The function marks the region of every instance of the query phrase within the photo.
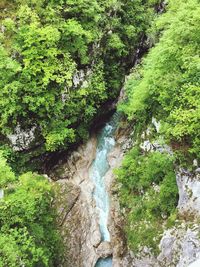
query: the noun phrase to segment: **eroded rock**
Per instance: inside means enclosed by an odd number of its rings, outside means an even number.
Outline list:
[[[23,130],[20,125],[16,125],[18,126],[16,127],[13,134],[10,134],[7,136],[12,146],[14,151],[22,151],[30,148],[31,143],[35,140],[35,132],[37,127],[35,126],[34,126],[29,130]]]
[[[61,185],[62,190],[58,207],[60,224],[62,228],[62,232],[66,247],[66,254],[63,263],[63,267],[93,267],[99,258],[105,258],[112,255],[113,259],[113,267],[186,267],[200,257],[200,248],[199,229],[198,224],[195,224],[199,217],[200,207],[200,183],[198,165],[194,174],[180,169],[177,173],[177,182],[180,196],[178,205],[179,215],[183,217],[180,221],[182,224],[175,227],[164,232],[160,244],[160,254],[156,257],[150,253],[152,251],[145,247],[140,253],[136,255],[127,248],[126,240],[123,228],[124,226],[124,221],[122,213],[120,209],[119,203],[113,170],[120,166],[125,152],[132,146],[132,140],[128,137],[129,133],[127,129],[117,130],[116,137],[116,143],[113,150],[108,154],[108,160],[110,167],[104,178],[107,190],[110,196],[110,212],[109,216],[108,227],[111,237],[111,242],[101,242],[101,236],[98,223],[98,216],[95,211],[95,202],[92,196],[94,189],[94,185],[89,177],[89,169],[96,154],[96,138],[92,137],[86,144],[79,147],[68,159],[67,163],[62,166],[62,170],[57,172],[60,180],[57,183]],[[142,144],[144,150],[157,151],[173,154],[170,147],[155,141],[152,143],[146,139],[147,142]],[[155,185],[154,190],[160,190]]]
[[[186,223],[182,223],[181,225],[175,228],[167,230],[164,233],[160,243],[160,248],[161,252],[158,258],[159,263],[162,267],[166,266],[175,267],[188,267],[188,265],[196,259],[200,257],[200,242],[199,238],[200,230],[199,226],[194,224],[191,229],[191,225]]]
[[[104,242],[101,244],[101,235],[98,222],[98,215],[96,214],[95,203],[93,197],[94,185],[89,176],[89,170],[96,154],[96,138],[92,137],[86,144],[79,147],[77,151],[73,152],[66,163],[67,164],[62,165],[62,170],[57,169],[52,177],[56,180],[55,176],[59,173],[59,179],[56,183],[60,185],[61,189],[60,194],[57,198],[57,208],[59,212],[59,221],[63,238],[65,245],[65,256],[63,260],[62,266],[92,267],[94,266],[99,257],[103,257],[107,255],[111,255],[112,253],[111,245]]]
[[[112,255],[112,246],[110,242],[104,241],[105,242],[101,242],[96,251],[99,256],[99,258],[106,258]]]
[[[178,205],[179,213],[181,214],[189,217],[191,215],[195,217],[199,217],[200,215],[200,175],[199,173],[193,174],[188,171],[181,169],[177,172],[176,179],[177,177],[177,182],[179,193],[179,200]]]

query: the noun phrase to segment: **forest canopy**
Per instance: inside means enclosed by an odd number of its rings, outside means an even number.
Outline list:
[[[121,207],[125,209],[125,226],[129,247],[136,252],[140,251],[142,247],[147,246],[156,256],[159,252],[158,246],[165,228],[174,226],[180,217],[178,215],[178,191],[176,175],[179,169],[194,171],[198,167],[200,156],[200,38],[200,6],[198,0],[175,1],[171,0],[167,2],[164,13],[156,19],[148,33],[149,38],[154,45],[143,59],[140,64],[135,67],[125,86],[126,98],[119,106],[119,110],[123,111],[134,134],[134,145],[124,158],[122,165],[116,172],[118,182]],[[142,150],[144,139],[149,148]],[[179,191],[184,190],[180,188],[183,182],[179,180]]]
[[[200,77],[199,73],[200,67],[200,38],[200,20],[199,16],[200,10],[199,2],[195,0],[189,0],[185,1],[169,1],[167,12],[158,18],[155,23],[154,30],[154,40],[159,39],[154,48],[151,49],[141,65],[133,73],[127,85],[127,92],[128,98],[127,103],[122,104],[122,108],[131,120],[136,120],[137,124],[142,123],[145,127],[154,115],[161,123],[161,131],[164,136],[166,141],[172,145],[175,143],[176,148],[180,148],[180,152],[192,158],[200,158],[200,151],[199,147],[200,137]]]
[[[50,0],[1,0],[0,5],[0,101],[0,186],[1,193],[0,206],[0,266],[4,267],[29,266],[58,266],[59,257],[62,250],[56,222],[56,214],[51,202],[54,197],[54,188],[47,178],[40,174],[26,171],[34,168],[31,165],[37,157],[51,152],[67,149],[72,145],[88,138],[90,128],[97,116],[107,111],[106,104],[114,101],[118,96],[126,75],[137,59],[140,48],[145,50],[147,46],[146,34],[156,13],[157,5],[161,1],[149,0],[124,1],[120,0]],[[40,165],[45,164],[40,157]],[[41,171],[38,166],[33,170]],[[30,166],[26,165],[30,161]]]
[[[158,251],[158,246],[164,227],[175,222],[178,197],[175,167],[180,165],[192,168],[194,158],[198,164],[200,157],[200,22],[200,6],[198,0],[170,0],[166,1],[156,0],[26,0],[1,0],[0,7],[0,186],[0,267],[29,266],[57,266],[60,253],[60,239],[55,219],[56,215],[51,203],[54,196],[54,187],[45,176],[27,170],[33,169],[41,172],[41,168],[30,166],[36,159],[43,165],[42,157],[58,151],[66,151],[89,137],[90,130],[95,122],[109,111],[110,103],[116,101],[126,77],[133,68],[125,84],[125,92],[124,101],[118,106],[123,115],[123,123],[128,119],[128,126],[134,133],[133,147],[124,158],[122,165],[116,172],[121,207],[125,212],[125,228],[129,247],[137,253],[142,246],[150,247],[155,255]],[[147,136],[150,131],[148,142],[163,140],[159,151],[144,151],[141,147],[142,135]],[[153,117],[160,126],[159,132],[151,127]]]
[[[22,266],[54,266],[59,259],[61,243],[56,224],[56,215],[55,211],[52,207],[52,199],[54,195],[54,190],[52,186],[44,176],[28,172],[18,177],[10,167],[1,153],[0,156],[0,187],[4,194],[3,198],[0,201],[0,266],[3,267],[7,266],[11,267]]]
[[[29,0],[5,1],[1,3],[1,20],[2,28],[0,36],[0,69],[1,73],[0,86],[0,132],[2,144],[9,143],[6,136],[16,133],[16,129],[27,132],[34,131],[35,139],[31,146],[40,143],[40,153],[57,150],[86,138],[90,127],[96,114],[100,111],[101,106],[108,101],[116,98],[123,83],[125,75],[130,67],[135,62],[136,50],[142,41],[154,15],[154,6],[156,1],[121,1],[117,0],[99,1],[80,0],[76,1],[37,1]]]

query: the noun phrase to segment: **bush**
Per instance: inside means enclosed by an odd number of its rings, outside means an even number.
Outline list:
[[[37,137],[33,144],[40,144],[43,148],[43,152],[63,149],[85,138],[96,114],[106,101],[114,100],[118,95],[124,80],[125,75],[133,60],[131,56],[140,44],[141,37],[145,34],[153,17],[154,11],[152,2],[139,0],[135,2],[130,1],[98,1],[94,0],[62,1],[40,1],[20,0],[15,2],[15,11],[13,15],[1,21],[4,29],[0,37],[0,67],[1,75],[0,84],[1,88],[0,95],[0,137],[6,137],[8,133],[13,133],[16,127],[29,131],[33,126],[37,128]],[[73,82],[75,76],[80,70],[85,73],[86,83],[77,84]]]
[[[189,157],[193,157],[200,158],[199,142],[200,138],[200,126],[199,122],[200,118],[200,87],[199,72],[200,22],[199,14],[200,8],[197,0],[188,0],[184,1],[169,1],[167,8],[167,12],[158,18],[155,23],[155,29],[160,38],[157,44],[150,51],[144,60],[142,65],[132,75],[127,85],[127,94],[128,100],[120,108],[127,114],[129,118],[145,126],[153,116],[160,120],[162,126],[161,131],[167,141],[174,144],[174,148],[181,151]]]
[[[129,245],[131,249],[136,252],[139,251],[140,247],[147,246],[153,249],[154,253],[158,252],[158,247],[157,247],[162,231],[163,224],[167,218],[171,216],[175,211],[178,199],[178,191],[175,174],[173,168],[173,158],[169,155],[165,153],[155,152],[151,152],[147,154],[143,154],[137,146],[131,150],[125,157],[122,164],[122,167],[116,171],[117,179],[120,185],[119,193],[121,206],[125,208],[127,217],[125,230],[127,234]]]
[[[3,172],[0,173],[0,183],[5,192],[4,198],[0,200],[0,266],[4,267],[5,266],[11,267],[18,266],[28,266],[32,267],[45,266],[54,266],[58,263],[60,252],[61,244],[55,221],[55,212],[51,205],[52,199],[54,192],[52,187],[48,180],[43,176],[31,173],[26,173],[17,178],[10,168],[6,163],[3,157],[0,161],[1,168]]]

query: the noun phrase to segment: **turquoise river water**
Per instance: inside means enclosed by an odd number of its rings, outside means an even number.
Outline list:
[[[91,167],[90,172],[90,177],[93,181],[95,188],[93,195],[96,202],[96,207],[99,218],[99,224],[101,235],[102,241],[110,241],[110,234],[107,226],[108,222],[109,210],[109,196],[106,190],[105,181],[105,175],[109,169],[109,166],[107,158],[109,152],[111,151],[115,144],[114,134],[116,127],[116,116],[114,116],[111,121],[107,123],[98,135],[97,149],[96,153],[96,157]],[[112,258],[110,257],[105,259],[99,259],[94,267],[112,267]]]

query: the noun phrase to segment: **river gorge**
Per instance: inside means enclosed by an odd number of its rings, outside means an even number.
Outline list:
[[[98,135],[97,140],[97,147],[96,156],[91,167],[90,172],[90,177],[93,182],[95,187],[93,195],[96,203],[96,208],[98,216],[100,232],[101,234],[101,240],[104,241],[110,242],[110,234],[107,226],[108,222],[110,202],[108,192],[106,191],[105,180],[105,176],[110,167],[107,158],[109,153],[112,149],[115,144],[115,140],[113,136],[114,135],[114,131],[116,127],[116,123],[114,119],[105,125]],[[106,259],[99,259],[95,267],[108,267],[112,266],[112,261],[111,257]]]
[[[56,199],[56,203],[59,214],[59,222],[64,242],[66,245],[66,256],[62,266],[99,267],[109,267],[113,266],[118,267],[124,265],[121,261],[126,252],[126,242],[123,233],[123,220],[120,215],[118,199],[113,193],[114,177],[113,170],[121,164],[124,153],[128,145],[129,139],[126,133],[118,128],[119,115],[115,114],[97,133],[92,134],[89,140],[75,151],[69,156],[66,163],[58,165],[52,174],[52,179],[57,180],[56,183],[60,185],[61,191]]]

